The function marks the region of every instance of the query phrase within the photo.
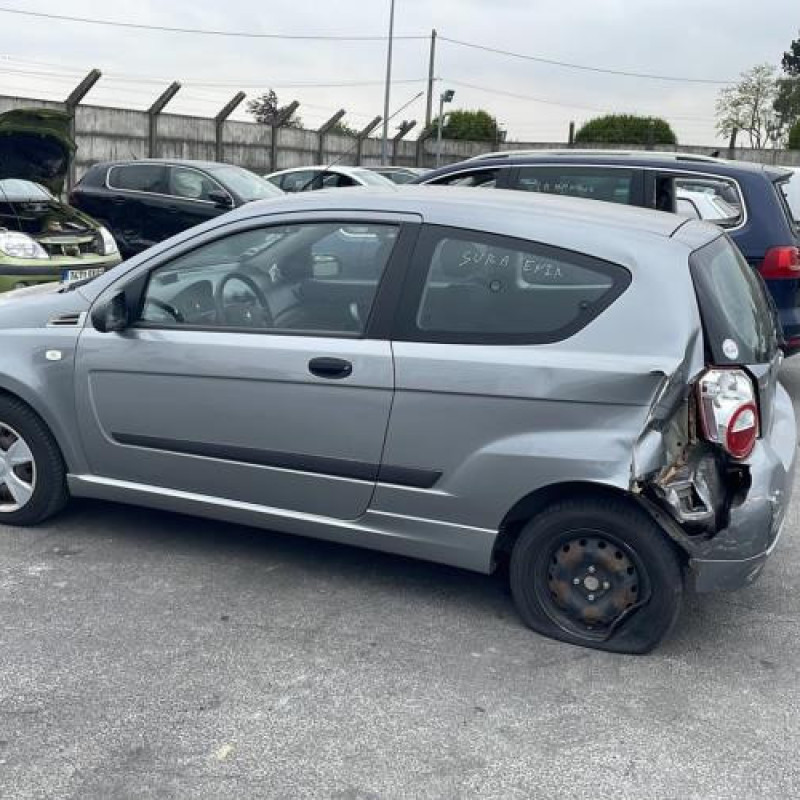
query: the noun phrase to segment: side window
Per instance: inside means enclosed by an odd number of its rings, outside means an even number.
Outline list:
[[[712,222],[724,228],[736,227],[744,220],[744,205],[737,184],[732,181],[712,176],[683,176],[677,177],[659,176],[656,182],[657,192],[656,207],[658,207],[658,190],[664,191],[664,185],[671,184],[671,190],[674,194],[675,208],[678,214]]]
[[[625,204],[634,204],[633,192],[634,170],[603,168],[551,166],[523,166],[519,170],[516,189],[527,191],[561,195]]]
[[[210,202],[209,194],[215,192],[221,192],[225,191],[218,183],[203,173],[195,169],[178,166],[172,166],[170,170],[170,188],[169,193],[174,196],[186,199],[199,200]]]
[[[463,343],[542,343],[560,340],[578,332],[620,296],[630,283],[630,273],[623,267],[584,255],[522,240],[457,229],[429,227],[423,235],[415,261],[424,272],[416,288],[416,299],[406,297],[406,307],[415,317],[406,320],[404,336],[415,340]]]
[[[497,183],[500,169],[486,169],[484,170],[472,171],[453,174],[430,182],[433,185],[444,185],[470,187],[491,188],[495,188]]]
[[[357,186],[356,181],[346,175],[338,173],[323,173],[321,180],[322,186],[317,188],[339,188]]]
[[[163,165],[153,164],[135,164],[133,165],[122,165],[113,167],[109,170],[108,181],[109,186],[116,189],[156,193],[166,193],[166,169]]]
[[[399,227],[387,224],[309,223],[255,229],[231,235],[210,243],[153,270],[145,292],[140,318],[142,322],[160,327],[197,327],[259,330],[265,332],[358,335],[365,331],[379,283],[398,236]]]
[[[319,181],[314,181],[314,186],[309,185],[316,175],[313,171],[305,170],[304,171],[285,173],[283,177],[282,189],[287,192],[297,192],[307,190],[313,188],[318,188],[315,184]]]

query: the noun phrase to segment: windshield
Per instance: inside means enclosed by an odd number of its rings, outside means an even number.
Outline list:
[[[30,181],[18,179],[5,179],[0,181],[0,201],[11,202],[46,202],[54,199],[52,195],[40,185]]]
[[[351,173],[366,185],[379,186],[384,186],[391,185],[391,181],[387,178],[383,176],[366,169],[353,169]]]
[[[710,355],[715,365],[770,363],[778,348],[777,325],[762,279],[748,264],[738,249],[725,235],[693,253],[690,257],[690,264]]]
[[[271,183],[246,169],[230,166],[212,169],[210,173],[221,182],[231,191],[246,202],[277,197],[283,195],[282,191]]]

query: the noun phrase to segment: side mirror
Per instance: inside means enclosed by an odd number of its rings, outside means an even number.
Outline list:
[[[218,207],[223,208],[227,208],[229,209],[233,207],[233,202],[231,197],[226,193],[222,191],[213,191],[208,193],[207,198]]]
[[[124,292],[119,292],[108,301],[100,304],[93,309],[91,315],[92,326],[101,333],[122,332],[129,324],[128,306]]]

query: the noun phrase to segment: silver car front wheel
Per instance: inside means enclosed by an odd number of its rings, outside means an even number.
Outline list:
[[[30,526],[47,519],[63,507],[68,498],[65,463],[57,443],[45,422],[32,408],[19,399],[0,391],[0,526]]]
[[[30,501],[34,493],[36,484],[36,466],[33,454],[29,445],[16,429],[0,421],[0,514],[19,511]]]

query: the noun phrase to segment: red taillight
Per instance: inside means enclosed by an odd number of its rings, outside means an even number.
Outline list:
[[[800,279],[800,248],[792,246],[770,248],[766,253],[759,268],[763,278],[768,280],[783,279]]]
[[[752,381],[746,372],[736,369],[711,369],[702,375],[698,383],[698,391],[700,415],[704,437],[709,441],[721,445],[734,459],[746,459],[753,452],[759,433],[759,425],[754,386]]]

